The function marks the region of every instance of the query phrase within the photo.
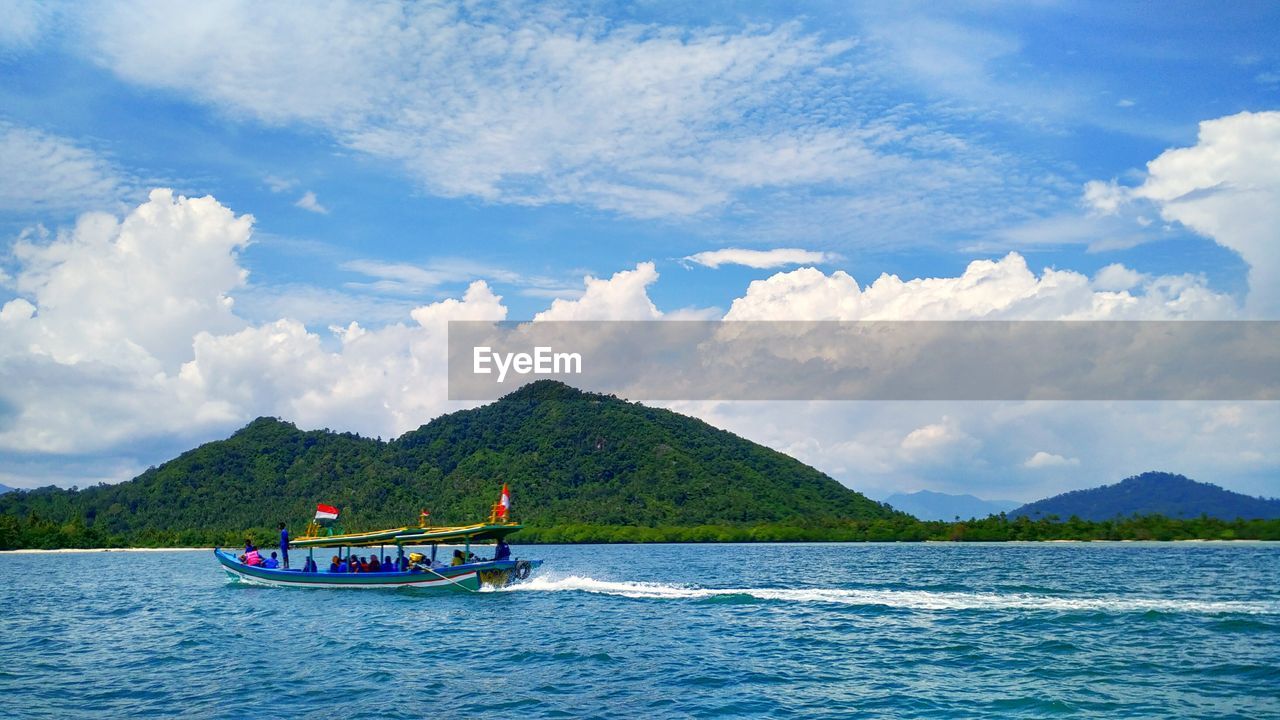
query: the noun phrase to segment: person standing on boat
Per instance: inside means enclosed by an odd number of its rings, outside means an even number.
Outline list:
[[[289,541],[288,531],[285,522],[279,523],[280,535],[280,549],[283,568],[289,569],[289,557],[288,553]]]
[[[511,550],[509,545],[504,541],[506,540],[499,538],[495,550],[494,562],[509,560],[511,555]]]

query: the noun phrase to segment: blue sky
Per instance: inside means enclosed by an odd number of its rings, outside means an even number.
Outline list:
[[[182,8],[156,3],[15,3],[0,42],[0,230],[6,238],[0,301],[12,322],[0,362],[9,389],[0,391],[0,481],[14,486],[120,478],[262,414],[381,435],[395,434],[452,408],[434,388],[407,402],[398,387],[429,387],[415,307],[442,318],[462,306],[519,320],[555,310],[576,317],[814,317],[833,305],[805,304],[847,272],[864,290],[883,274],[951,281],[881,288],[856,311],[880,317],[1022,317],[1276,317],[1280,302],[1265,290],[1280,279],[1273,206],[1280,84],[1280,12],[1273,3],[700,3],[407,5],[330,3]],[[991,409],[822,410],[821,428],[772,428],[731,407],[683,408],[801,457],[873,495],[923,487],[1030,499],[1049,489],[1107,482],[1167,458],[1220,415],[1236,441],[1231,459],[1189,455],[1176,468],[1252,492],[1275,492],[1274,409],[1260,406],[1169,410],[1185,422],[1150,441],[1151,455],[1109,448],[1083,417],[1002,456]],[[85,224],[86,212],[150,222],[149,203],[178,209],[141,244],[165,263],[130,260],[125,231]],[[49,398],[90,381],[96,400],[77,418]],[[929,437],[961,454],[931,465],[908,452]],[[730,252],[716,268],[689,258],[726,250],[759,250],[751,268]],[[209,254],[172,259],[204,232],[223,239]],[[377,343],[398,361],[376,368],[357,345]],[[861,437],[892,415],[895,437]],[[208,197],[228,216],[175,199]],[[148,403],[186,410],[161,421]],[[804,262],[781,261],[780,248],[806,251]],[[253,216],[246,240],[228,218]],[[1135,424],[1150,422],[1149,409],[1124,408]],[[275,348],[316,374],[292,372]],[[1063,463],[1030,462],[1041,451]],[[890,444],[897,455],[866,459]],[[366,388],[369,372],[388,380]]]

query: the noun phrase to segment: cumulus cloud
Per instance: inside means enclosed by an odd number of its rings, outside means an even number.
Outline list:
[[[1078,458],[1067,458],[1061,455],[1049,453],[1044,451],[1038,451],[1024,462],[1023,466],[1030,469],[1038,469],[1056,467],[1078,466],[1080,464]]]
[[[647,294],[647,287],[657,281],[659,275],[653,262],[641,262],[635,269],[617,272],[607,280],[588,276],[584,278],[585,290],[577,299],[560,298],[553,301],[549,309],[535,315],[534,321],[625,320],[656,320],[663,316]]]
[[[212,198],[186,198],[158,189],[122,220],[100,213],[84,214],[73,228],[51,239],[26,237],[13,247],[19,269],[10,282],[21,295],[0,306],[0,370],[6,378],[22,379],[0,387],[0,405],[9,412],[0,430],[0,448],[12,451],[87,452],[143,437],[170,436],[233,426],[259,414],[277,414],[311,427],[332,426],[386,434],[402,432],[453,406],[445,401],[444,350],[448,319],[504,319],[506,308],[484,282],[474,282],[462,297],[416,307],[408,314],[411,320],[370,331],[351,321],[337,331],[337,349],[295,319],[282,318],[253,325],[234,313],[233,293],[243,287],[248,273],[238,263],[238,252],[249,243],[253,217],[238,216]]]
[[[1093,286],[1099,290],[1116,292],[1129,290],[1139,286],[1147,277],[1119,263],[1113,263],[1102,268],[1094,275]]]
[[[1105,289],[1096,285],[1086,276],[1072,271],[1046,269],[1037,276],[1017,252],[1000,259],[973,261],[959,277],[903,280],[893,275],[882,275],[864,289],[843,270],[827,274],[812,268],[803,268],[750,283],[745,295],[733,301],[725,320],[813,320],[1126,319],[1231,318],[1237,313],[1236,304],[1230,297],[1210,291],[1203,279],[1193,276],[1163,276],[1144,279],[1139,292]],[[1118,281],[1118,270],[1111,270],[1104,280]]]
[[[798,264],[819,264],[835,259],[833,254],[825,252],[811,251],[795,248],[780,248],[768,250],[757,250],[737,248],[725,248],[717,250],[700,252],[683,258],[684,261],[694,263],[715,269],[725,265],[740,265],[760,269],[766,269]]]
[[[236,254],[248,244],[253,218],[235,215],[212,198],[175,197],[170,190],[154,190],[148,199],[120,221],[106,213],[83,214],[74,227],[47,241],[28,233],[15,244],[12,251],[21,268],[12,282],[20,296],[6,305],[8,349],[46,356],[65,366],[90,361],[125,367],[147,367],[157,371],[171,369],[190,356],[191,338],[200,330],[229,331],[244,324],[232,312],[231,291],[244,283],[248,273],[238,265]]]
[[[1250,266],[1247,308],[1252,314],[1270,317],[1280,314],[1280,127],[1280,112],[1245,112],[1200,123],[1197,145],[1167,150],[1148,164],[1145,180],[1136,187],[1124,187],[1115,182],[1092,181],[1085,187],[1085,198],[1098,212],[1115,213],[1127,203],[1151,203],[1163,219],[1181,224],[1239,253]]]
[[[319,202],[316,195],[313,191],[308,190],[295,202],[295,206],[313,213],[320,214],[329,214],[329,209]]]
[[[82,210],[86,208],[110,208],[130,191],[130,182],[112,164],[97,153],[66,138],[0,121],[0,210],[21,212]]]
[[[252,221],[210,198],[185,198],[160,189],[122,218],[89,212],[73,227],[48,238],[34,233],[15,245],[11,286],[18,295],[0,305],[0,389],[0,452],[82,454],[134,446],[143,438],[181,437],[183,446],[220,436],[258,414],[276,414],[307,427],[328,427],[391,437],[461,405],[446,400],[445,349],[449,319],[502,321],[508,314],[502,299],[485,280],[473,278],[462,296],[405,307],[398,319],[375,329],[342,317],[335,304],[332,334],[314,331],[283,309],[245,319],[232,299],[251,292],[237,255],[251,241]],[[951,491],[976,489],[964,479],[978,477],[998,495],[1026,499],[1062,490],[1062,480],[1026,464],[1045,448],[1073,448],[1072,476],[1080,487],[1156,467],[1172,467],[1206,479],[1245,478],[1233,487],[1266,491],[1267,474],[1280,465],[1276,404],[1151,403],[1125,404],[997,403],[975,405],[926,403],[683,403],[676,408],[798,456],[856,488],[890,490],[902,483]],[[1231,308],[1230,299],[1210,293],[1197,278],[1142,277],[1130,290],[1106,290],[1134,279],[1126,268],[1113,268],[1092,279],[1069,271],[1032,272],[1019,255],[975,262],[959,277],[907,279],[885,276],[863,288],[846,273],[800,269],[753,283],[725,315],[727,319],[833,319],[1135,317],[1217,317]],[[579,298],[559,298],[536,319],[668,319],[648,295],[659,275],[652,262],[608,276],[585,278]],[[386,267],[367,265],[371,277],[391,277]]]

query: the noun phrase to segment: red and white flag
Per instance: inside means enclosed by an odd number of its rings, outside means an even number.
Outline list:
[[[507,485],[504,483],[501,494],[500,499],[496,508],[496,517],[501,518],[507,518],[510,505],[510,497]]]
[[[337,520],[340,511],[335,507],[323,504],[318,504],[315,519],[318,520]]]

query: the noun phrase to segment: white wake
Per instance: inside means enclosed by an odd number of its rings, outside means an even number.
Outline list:
[[[1110,596],[1072,597],[1020,593],[942,592],[919,590],[845,589],[831,588],[705,588],[697,586],[625,581],[608,581],[579,576],[569,576],[562,578],[538,577],[500,589],[499,592],[580,592],[643,599],[701,599],[725,596],[748,596],[760,600],[805,603],[822,603],[858,606],[879,606],[929,611],[971,610],[1092,611],[1105,612],[1130,612],[1280,614],[1280,601],[1227,601]]]

